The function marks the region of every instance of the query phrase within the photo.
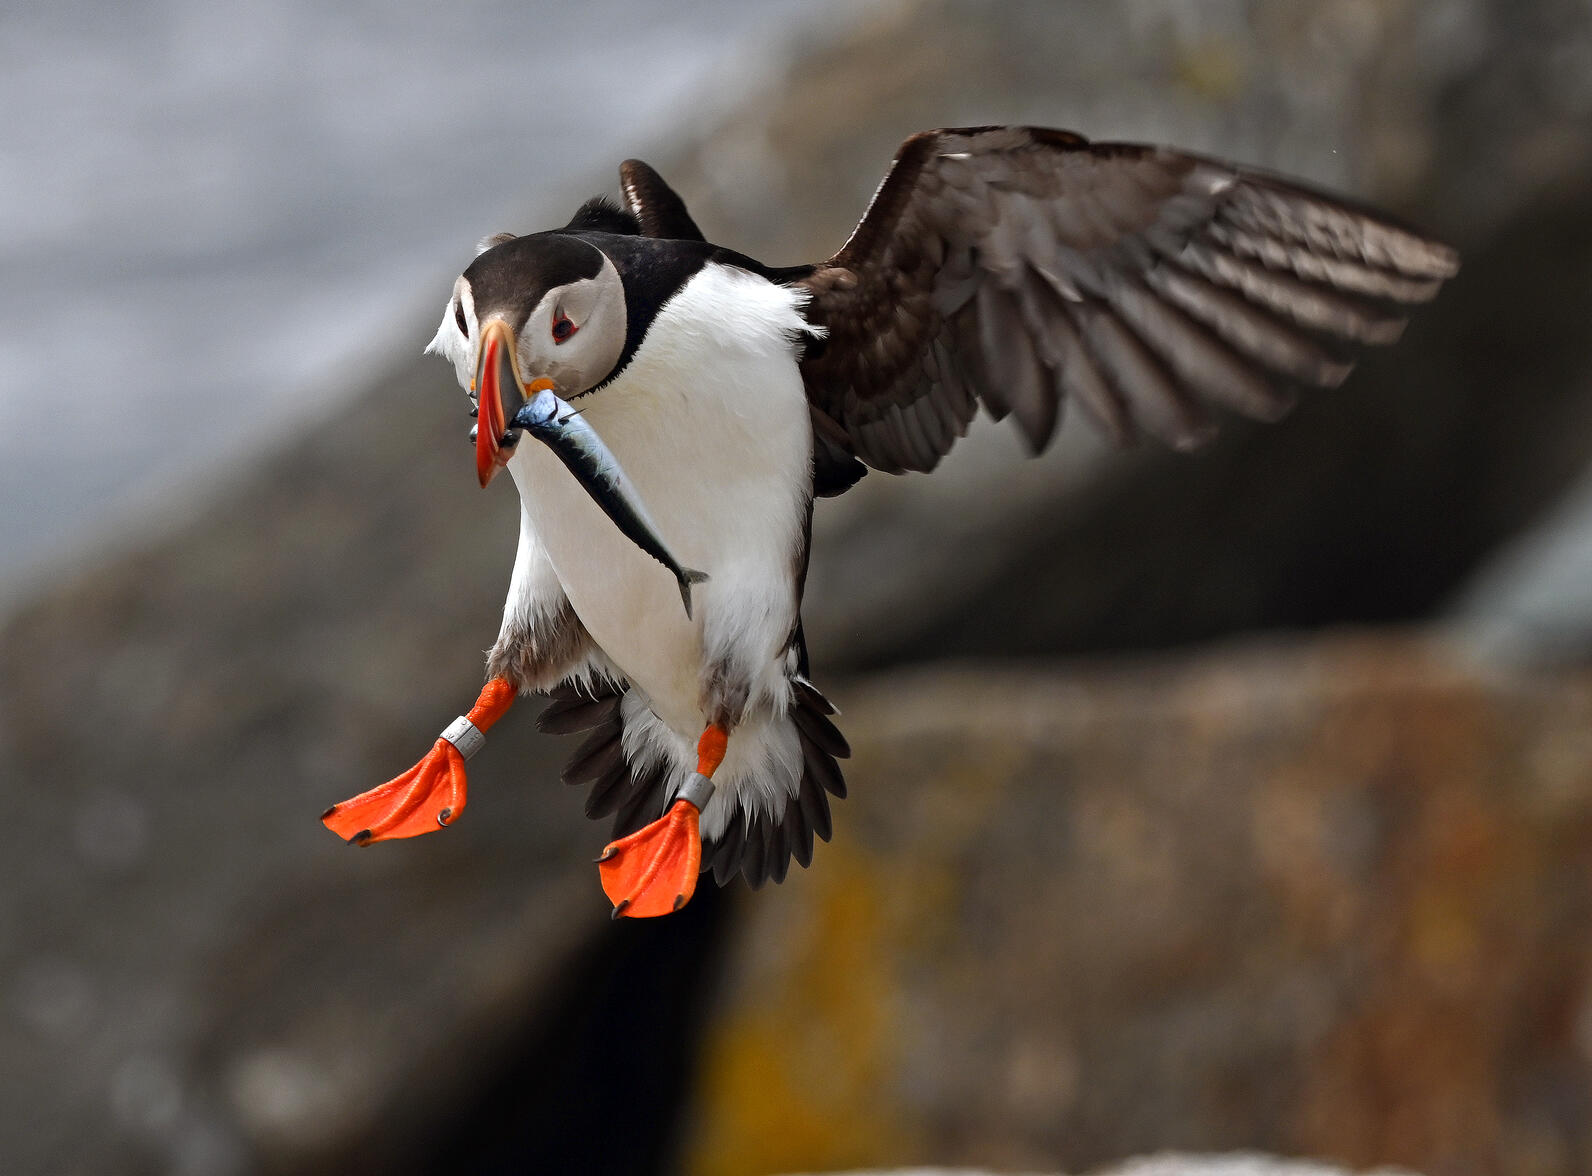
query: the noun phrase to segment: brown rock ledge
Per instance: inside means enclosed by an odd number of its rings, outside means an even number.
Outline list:
[[[705,1175],[921,1162],[1077,1171],[1148,1150],[1253,1148],[1446,1173],[1587,1171],[1592,1152],[1592,675],[1511,677],[1473,667],[1431,640],[1395,635],[1337,635],[1306,642],[1278,640],[1185,657],[1062,669],[922,671],[834,691],[855,749],[852,796],[836,810],[836,835],[809,871],[748,903],[710,1041],[687,1170]]]

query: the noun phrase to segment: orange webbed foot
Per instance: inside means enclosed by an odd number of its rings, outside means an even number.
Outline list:
[[[463,756],[450,741],[440,737],[424,758],[412,768],[387,783],[332,806],[320,818],[326,827],[352,844],[365,845],[384,840],[414,837],[444,827],[457,817],[467,803],[466,772]]]
[[[662,817],[638,831],[608,845],[598,860],[603,890],[614,905],[613,917],[656,917],[677,911],[691,899],[700,872],[701,850],[698,808],[688,800],[676,800]]]
[[[461,813],[468,799],[465,760],[485,743],[485,733],[507,710],[516,696],[515,684],[504,678],[492,678],[485,685],[472,709],[448,726],[425,757],[410,770],[380,786],[332,806],[321,815],[322,824],[352,844],[365,845],[384,840],[413,837],[447,826]]]

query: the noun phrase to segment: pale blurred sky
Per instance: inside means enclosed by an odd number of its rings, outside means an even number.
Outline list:
[[[315,0],[239,5],[169,0],[155,4],[59,3],[13,9],[0,32],[0,374],[0,600],[52,563],[154,508],[177,506],[216,473],[370,378],[360,360],[397,345],[418,352],[430,335],[400,336],[433,301],[439,306],[480,235],[524,224],[527,211],[589,176],[613,187],[613,167],[626,155],[655,156],[769,75],[792,35],[830,28],[868,6],[830,0],[698,0],[660,5],[640,0],[586,0],[582,3],[325,4]]]

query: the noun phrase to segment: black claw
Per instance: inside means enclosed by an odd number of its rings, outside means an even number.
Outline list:
[[[478,417],[479,411],[478,407],[472,407],[469,411],[469,415],[472,419]]]
[[[618,851],[615,847],[611,846],[605,848],[601,855],[593,861],[596,863],[601,863],[616,855]]]
[[[320,820],[325,821],[338,811],[338,805],[334,804],[325,810],[321,815]]]
[[[373,835],[371,829],[366,829],[358,832],[349,839],[349,844],[362,847],[369,843]]]
[[[611,919],[616,920],[623,917],[630,904],[630,900],[626,899],[615,906],[611,912]]]
[[[469,431],[469,439],[472,444],[476,441],[477,438],[478,426],[472,426]]]
[[[683,908],[687,901],[687,897],[683,894],[678,894],[673,904],[672,909],[675,913]]]
[[[445,807],[437,813],[437,819],[439,826],[446,826],[453,815],[451,807]]]

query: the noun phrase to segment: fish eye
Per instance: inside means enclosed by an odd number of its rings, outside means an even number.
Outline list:
[[[456,300],[454,303],[454,318],[462,334],[467,340],[469,337],[469,331],[466,319],[462,307],[462,303]]]
[[[551,331],[555,343],[562,343],[572,336],[578,329],[568,317],[560,314],[553,324]]]

